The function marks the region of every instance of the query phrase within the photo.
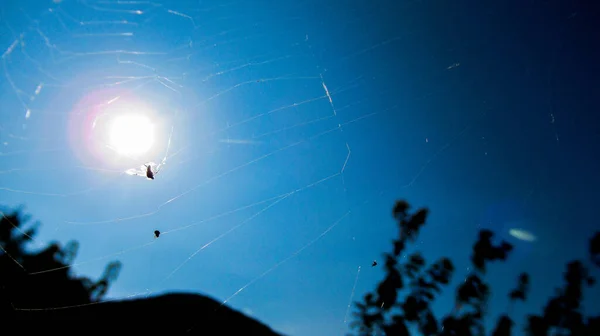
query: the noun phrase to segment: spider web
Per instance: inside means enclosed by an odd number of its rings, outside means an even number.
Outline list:
[[[376,74],[344,70],[344,64],[402,40],[403,34],[364,44],[344,54],[326,69],[320,59],[331,50],[319,47],[319,30],[307,24],[298,12],[311,6],[306,3],[256,8],[248,2],[215,3],[123,1],[53,1],[32,7],[2,9],[2,102],[0,192],[7,205],[26,204],[29,211],[44,223],[34,245],[42,247],[52,240],[76,240],[82,245],[72,270],[80,274],[98,276],[108,260],[119,259],[125,266],[109,292],[109,299],[154,295],[166,291],[184,290],[204,293],[257,317],[277,330],[294,332],[293,323],[269,317],[308,289],[328,298],[332,317],[345,330],[351,301],[360,293],[360,269],[377,257],[370,254],[357,264],[357,260],[324,260],[327,252],[352,247],[359,224],[367,219],[360,213],[389,189],[410,188],[433,162],[473,127],[479,116],[458,122],[454,132],[435,139],[421,138],[423,160],[405,163],[410,172],[385,185],[371,185],[366,193],[352,191],[370,184],[376,171],[364,169],[372,154],[365,150],[361,134],[366,129],[378,131],[384,119],[401,112],[402,102],[380,104],[376,101],[396,93],[396,88],[378,88]],[[134,110],[148,110],[159,130],[155,145],[147,155],[118,156],[103,137],[110,117]],[[153,182],[125,173],[150,162],[161,171]],[[338,277],[336,294],[317,293],[315,283]],[[436,93],[419,91],[402,99],[415,101]],[[445,73],[459,66],[455,64],[435,70],[434,74]],[[161,230],[160,238],[154,239],[153,230]]]

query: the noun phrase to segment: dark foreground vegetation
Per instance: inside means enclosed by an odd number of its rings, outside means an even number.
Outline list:
[[[71,242],[62,247],[56,242],[40,251],[29,252],[26,247],[34,239],[39,225],[25,225],[28,219],[19,210],[12,213],[0,212],[0,327],[5,331],[28,335],[72,334],[82,335],[86,334],[160,335],[278,335],[267,326],[227,307],[212,299],[202,295],[186,293],[174,293],[153,297],[97,303],[101,302],[110,285],[118,276],[122,264],[117,261],[109,263],[100,279],[96,280],[72,275],[70,267],[76,257],[78,246],[77,242]]]
[[[578,335],[585,336],[600,335],[600,316],[586,317],[581,306],[585,287],[595,285],[587,263],[600,267],[600,231],[591,238],[589,248],[589,262],[576,260],[567,264],[564,274],[564,285],[556,290],[556,294],[548,299],[541,314],[528,316],[524,330],[515,328],[511,317],[507,314],[500,316],[493,331],[484,329],[484,322],[488,300],[491,290],[485,279],[486,267],[493,261],[506,261],[514,247],[506,242],[494,243],[492,231],[482,230],[472,249],[471,260],[474,270],[455,291],[455,307],[446,317],[438,320],[431,310],[432,302],[441,295],[443,287],[448,285],[454,272],[453,262],[445,257],[427,266],[422,254],[415,253],[406,257],[407,262],[399,262],[408,244],[414,242],[426,222],[428,209],[421,209],[409,214],[410,205],[404,201],[397,201],[392,213],[399,227],[399,236],[393,242],[393,251],[385,254],[384,266],[386,274],[375,290],[365,295],[363,302],[356,303],[357,309],[355,327],[360,335],[388,335],[401,336],[410,335],[409,329],[418,329],[422,335],[451,336],[490,335],[497,336],[526,334],[531,336],[554,335]],[[515,282],[515,289],[507,294],[513,303],[526,300],[531,279],[527,273],[522,273]]]
[[[118,276],[122,264],[117,261],[108,264],[103,275],[97,280],[72,275],[70,267],[77,253],[78,243],[71,242],[62,247],[56,242],[40,251],[30,251],[25,248],[35,237],[39,225],[26,225],[28,220],[19,210],[11,213],[0,212],[0,322],[4,330],[14,330],[24,334],[45,333],[78,334],[93,333],[187,335],[278,335],[267,326],[202,295],[181,293],[110,302],[102,301],[110,285]],[[421,209],[409,214],[410,204],[399,200],[393,208],[393,215],[399,227],[399,235],[381,265],[387,273],[374,291],[365,295],[363,302],[356,303],[356,320],[353,324],[359,335],[376,335],[401,336],[410,335],[409,330],[418,330],[423,335],[447,336],[493,335],[499,336],[525,333],[532,336],[551,335],[600,335],[600,317],[589,317],[582,312],[581,304],[585,288],[594,284],[590,265],[600,266],[600,232],[592,237],[589,248],[589,261],[572,261],[566,265],[564,284],[547,302],[541,314],[528,316],[526,329],[516,329],[508,313],[500,317],[494,330],[485,330],[484,325],[487,304],[491,291],[485,280],[486,268],[490,262],[507,260],[513,247],[505,242],[494,243],[492,231],[482,230],[473,247],[471,258],[474,270],[455,291],[456,304],[446,317],[439,319],[432,312],[431,305],[450,281],[454,271],[453,263],[447,258],[443,258],[428,266],[422,254],[416,253],[406,256],[404,264],[400,260],[408,244],[415,241],[427,219],[428,209]],[[529,274],[523,273],[516,280],[514,290],[507,294],[513,302],[526,300],[530,283]]]

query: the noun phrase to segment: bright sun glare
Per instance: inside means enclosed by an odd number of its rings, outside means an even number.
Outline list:
[[[129,114],[115,117],[112,122],[109,129],[109,136],[110,146],[121,155],[137,155],[145,153],[151,148],[154,142],[154,127],[149,118],[142,115]]]

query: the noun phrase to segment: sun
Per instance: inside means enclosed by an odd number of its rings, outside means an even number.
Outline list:
[[[140,114],[129,114],[117,116],[113,119],[109,127],[109,145],[119,154],[129,156],[133,156],[143,154],[149,151],[153,147],[155,137],[154,126],[149,118]]]

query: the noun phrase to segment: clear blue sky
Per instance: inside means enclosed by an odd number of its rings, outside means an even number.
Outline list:
[[[600,10],[576,2],[544,1],[484,3],[480,1],[186,1],[125,3],[86,1],[3,1],[0,23],[1,75],[0,80],[0,204],[8,206],[22,205],[43,224],[37,242],[79,240],[76,273],[98,277],[109,260],[119,259],[125,266],[109,293],[112,298],[176,291],[200,292],[222,301],[249,285],[227,303],[290,335],[338,335],[345,331],[344,319],[360,265],[353,300],[358,300],[383,277],[383,269],[369,264],[390,249],[396,230],[390,211],[395,199],[432,209],[428,224],[416,247],[430,260],[449,255],[457,267],[453,285],[465,278],[471,246],[480,228],[488,227],[518,247],[508,263],[491,268],[489,278],[494,290],[491,314],[504,312],[507,293],[521,271],[530,270],[534,284],[531,302],[514,310],[516,314],[540,310],[543,301],[561,281],[564,262],[585,255],[587,239],[596,225],[600,185],[598,85],[600,50],[592,32]],[[109,117],[136,109],[150,112],[159,132],[152,150],[146,156],[120,159],[99,140]],[[157,162],[167,159],[154,181],[122,173],[148,162]],[[512,228],[527,230],[538,238],[532,243],[517,241],[507,233]],[[448,312],[454,293],[450,288],[435,311]],[[164,233],[158,240],[152,236],[156,228]]]

